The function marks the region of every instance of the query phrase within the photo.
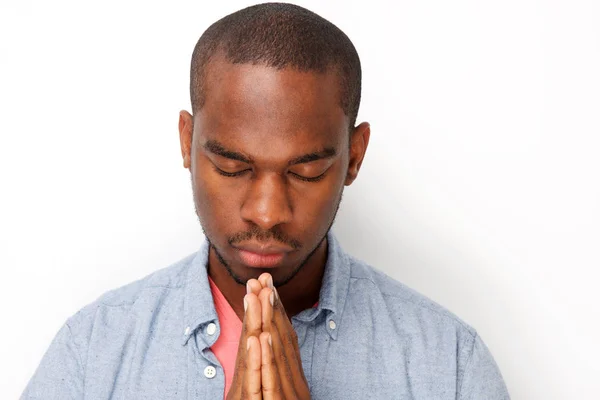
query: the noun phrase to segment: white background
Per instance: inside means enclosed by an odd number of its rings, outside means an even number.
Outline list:
[[[599,202],[600,8],[598,1],[415,1],[385,2],[372,1],[309,1],[299,2],[338,25],[355,43],[363,64],[363,100],[358,120],[372,122],[372,138],[359,179],[346,191],[334,230],[347,250],[443,305],[477,329],[498,362],[513,399],[597,399],[600,388]],[[188,108],[189,63],[194,43],[211,22],[250,3],[238,1],[87,2],[2,0],[0,11],[0,316],[0,390],[2,399],[18,398],[55,334],[68,317],[106,291],[136,280],[195,251],[203,238],[193,208],[188,171],[182,167],[177,128],[178,110]]]

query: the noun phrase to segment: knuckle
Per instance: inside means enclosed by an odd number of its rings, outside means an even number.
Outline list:
[[[278,355],[273,357],[275,361],[276,358],[280,363],[284,365],[287,364],[288,360],[287,356],[286,356],[285,352],[282,352]]]
[[[293,346],[294,343],[294,339],[292,335],[290,334],[287,335],[286,334],[283,340],[284,340],[284,344],[287,346]]]
[[[276,386],[267,386],[263,387],[263,392],[274,396],[272,397],[278,398],[282,398],[282,391],[280,387]]]
[[[242,356],[241,356],[237,358],[236,363],[236,370],[242,370],[245,365],[245,358]]]

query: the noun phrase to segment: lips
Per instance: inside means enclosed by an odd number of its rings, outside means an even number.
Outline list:
[[[294,251],[291,248],[274,243],[261,244],[255,243],[248,243],[246,244],[234,246],[237,250],[243,263],[249,267],[260,268],[272,268],[278,265],[283,259],[287,253]]]

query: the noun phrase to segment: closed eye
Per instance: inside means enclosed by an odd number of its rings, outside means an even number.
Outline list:
[[[228,172],[223,170],[219,168],[213,164],[215,171],[219,174],[226,177],[239,177],[245,174],[246,172],[251,171],[251,169],[247,169],[239,171],[233,172]],[[317,182],[321,180],[325,177],[327,171],[326,171],[319,175],[315,177],[306,177],[295,173],[290,171],[289,173],[295,178],[307,182]]]
[[[213,166],[215,169],[215,171],[221,175],[228,177],[237,177],[241,176],[245,173],[249,171],[250,171],[250,169],[234,172],[228,172],[220,169],[213,164]]]
[[[294,177],[303,181],[310,182],[317,182],[323,179],[324,178],[327,171],[324,172],[318,176],[314,177],[305,177],[298,174],[294,173],[290,171],[290,175],[291,173]]]

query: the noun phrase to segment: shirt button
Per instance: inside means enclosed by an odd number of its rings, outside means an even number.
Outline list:
[[[189,335],[191,329],[189,326],[185,328],[184,335]]]
[[[336,328],[336,324],[334,320],[330,320],[329,322],[329,326],[331,330],[335,330]]]
[[[211,366],[207,366],[204,370],[204,373],[205,377],[211,379],[215,377],[216,375],[216,371],[215,367]]]
[[[213,335],[216,333],[216,328],[217,330],[216,324],[212,323],[211,323],[209,324],[208,325],[206,331],[208,335],[212,336]]]

